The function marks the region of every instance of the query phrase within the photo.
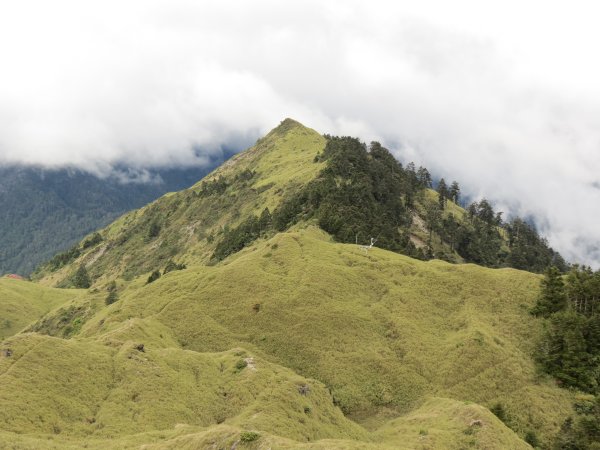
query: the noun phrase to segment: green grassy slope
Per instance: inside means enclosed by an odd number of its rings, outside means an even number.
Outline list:
[[[500,401],[510,416],[512,427],[522,436],[531,429],[546,438],[554,434],[571,409],[571,394],[538,377],[530,355],[542,324],[527,313],[535,298],[539,276],[510,269],[493,270],[471,265],[453,265],[439,261],[423,262],[377,248],[366,254],[354,245],[332,243],[327,235],[311,226],[262,240],[215,267],[197,266],[168,274],[147,286],[142,277],[120,288],[120,300],[85,320],[79,333],[68,341],[31,334],[14,336],[10,343],[17,355],[26,354],[8,378],[0,367],[0,376],[14,394],[1,399],[9,408],[1,420],[5,432],[28,431],[31,438],[58,428],[65,440],[114,438],[116,448],[137,433],[138,442],[152,442],[151,430],[167,430],[160,444],[170,449],[215,439],[233,443],[244,429],[258,430],[276,448],[297,447],[302,442],[333,438],[343,441],[325,441],[306,448],[354,448],[353,440],[378,448],[486,448],[527,448],[525,444],[486,410]],[[245,380],[234,368],[237,360],[254,357],[261,379]],[[37,382],[38,390],[24,375],[35,361],[47,361],[49,374]],[[43,399],[66,398],[64,411],[43,413]],[[209,428],[173,436],[178,423]],[[298,395],[297,386],[305,382],[311,386],[310,398]],[[64,383],[52,382],[61,373],[67,374],[77,390]],[[279,376],[287,387],[279,391],[272,382]],[[74,381],[86,378],[94,372],[93,385]],[[472,420],[483,420],[484,427],[468,427]],[[134,344],[145,343],[146,352],[135,351]],[[21,422],[10,424],[18,409]]]
[[[56,269],[46,263],[32,277],[47,285],[66,285],[69,278],[80,264],[85,264],[93,278],[98,282],[118,276],[128,279],[164,266],[171,257],[189,264],[208,262],[224,226],[232,227],[251,214],[259,214],[266,207],[273,210],[281,200],[312,179],[323,168],[323,164],[313,162],[314,158],[325,147],[325,138],[318,133],[290,119],[286,119],[253,147],[235,156],[206,177],[203,182],[209,183],[222,177],[227,187],[223,191],[202,193],[202,182],[184,191],[168,194],[145,207],[127,214],[100,232],[104,241],[86,249],[82,249],[81,255],[70,260],[66,266]],[[150,238],[149,231],[153,223],[160,228],[158,235]]]
[[[4,431],[18,433],[60,434],[80,438],[91,436],[109,438],[154,430],[171,429],[179,423],[204,426],[230,421],[235,425],[277,433],[301,439],[345,436],[359,438],[366,436],[365,431],[345,418],[331,403],[330,395],[322,384],[299,377],[288,370],[253,356],[241,348],[219,353],[200,353],[171,348],[146,347],[143,352],[136,349],[137,342],[125,342],[121,345],[105,346],[89,340],[66,340],[32,334],[23,334],[12,338],[6,343],[13,351],[12,357],[0,359],[0,374],[4,388],[0,394],[1,403],[0,422]],[[237,366],[244,358],[253,358],[249,367]],[[311,389],[307,395],[301,395],[297,388],[306,385]],[[311,414],[304,413],[304,407],[310,407]],[[289,414],[294,414],[293,420],[288,419]]]
[[[71,256],[65,254],[61,262],[52,261],[40,267],[33,275],[34,279],[46,285],[68,287],[72,276],[82,263],[86,266],[96,286],[119,276],[129,281],[140,274],[163,268],[171,258],[188,264],[204,264],[209,261],[225,230],[234,228],[253,214],[257,216],[267,207],[272,213],[284,199],[288,199],[314,179],[327,164],[317,157],[324,149],[327,140],[315,131],[287,118],[276,128],[249,149],[235,156],[191,188],[180,192],[168,194],[149,205],[125,215],[99,233],[101,240],[88,247],[92,235],[82,241]],[[410,228],[411,240],[416,247],[424,250],[430,246],[434,255],[447,261],[463,262],[461,256],[434,231],[431,235],[426,223],[427,209],[438,204],[438,194],[430,188],[417,192],[412,213],[413,223]],[[459,206],[449,201],[441,216],[446,217],[451,214],[460,222],[465,220],[466,212]]]
[[[80,291],[45,288],[37,284],[22,280],[0,277],[0,341],[20,331],[28,325],[56,307],[80,295]]]
[[[431,399],[411,414],[391,422],[378,432],[370,433],[345,418],[332,401],[331,395],[324,385],[314,380],[308,380],[241,349],[220,353],[199,353],[172,348],[166,349],[147,347],[143,353],[137,350],[134,342],[108,346],[85,340],[65,340],[31,334],[21,334],[4,343],[14,349],[11,358],[0,358],[0,378],[5,388],[0,393],[1,443],[14,448],[134,448],[142,444],[156,444],[152,448],[205,448],[216,442],[229,448],[248,430],[258,430],[258,448],[412,448],[418,442],[427,443],[427,448],[459,448],[463,445],[485,444],[495,448],[528,448],[515,435],[484,408],[446,399]],[[246,367],[239,366],[239,360],[250,361]],[[474,420],[482,421],[482,426],[472,425]]]
[[[26,330],[3,341],[1,349],[11,348],[12,356],[0,355],[0,439],[19,448],[184,448],[379,448],[398,449],[529,448],[521,438],[531,431],[547,444],[571,411],[572,394],[537,373],[531,356],[542,330],[542,321],[528,314],[538,293],[539,275],[510,269],[492,270],[473,265],[454,265],[436,260],[425,262],[375,248],[366,253],[355,245],[337,243],[312,223],[301,222],[285,233],[270,234],[219,263],[209,260],[225,229],[276,205],[314,178],[324,165],[314,160],[326,143],[318,133],[288,119],[264,138],[188,190],[167,195],[144,208],[126,215],[100,232],[101,239],[41,268],[37,275],[39,292],[67,292],[71,296],[29,319]],[[95,282],[88,291],[54,290],[41,285],[68,285],[70,277],[83,263]],[[169,259],[186,263],[188,269],[169,272],[150,284],[146,282],[151,271],[163,268]],[[415,215],[437,198],[435,193],[424,190],[416,200]],[[108,307],[106,285],[115,279],[119,299]],[[499,402],[506,412],[509,428],[488,411]],[[413,240],[424,239],[426,231],[417,220],[413,222]],[[255,442],[239,442],[251,429],[260,434]],[[461,218],[465,212],[452,203],[448,211]],[[440,243],[437,252],[451,251]]]
[[[149,286],[133,286],[123,294],[123,300],[100,314],[84,326],[83,335],[123,334],[123,323],[130,317],[147,318],[165,325],[182,347],[200,351],[220,351],[239,345],[256,349],[302,374],[326,382],[344,411],[359,420],[389,408],[401,413],[413,407],[426,395],[436,395],[477,402],[489,406],[501,400],[514,415],[519,428],[535,427],[551,432],[569,410],[569,395],[537,377],[530,355],[542,324],[527,314],[535,299],[539,277],[511,269],[491,270],[472,265],[453,265],[437,261],[424,262],[376,249],[366,255],[353,245],[333,244],[322,231],[310,229],[282,234],[243,251],[221,266],[196,268],[170,274]]]

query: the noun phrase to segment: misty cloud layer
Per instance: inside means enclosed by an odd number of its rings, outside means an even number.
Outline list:
[[[0,19],[0,162],[75,166],[106,175],[115,164],[137,168],[205,164],[209,153],[220,151],[221,146],[252,142],[286,117],[292,117],[320,131],[380,140],[404,160],[414,160],[429,167],[433,172],[460,181],[465,192],[474,197],[486,196],[508,212],[532,216],[552,244],[569,258],[600,266],[600,126],[600,76],[595,47],[600,37],[589,2],[569,2],[563,10],[545,3],[501,2],[494,8],[484,2],[415,2],[410,6],[398,6],[393,2],[327,2],[225,1],[217,2],[173,1],[85,2],[59,0],[52,2],[24,0],[5,5]]]

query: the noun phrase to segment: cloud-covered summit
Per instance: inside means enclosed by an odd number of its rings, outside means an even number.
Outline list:
[[[51,2],[27,0],[6,4],[0,17],[0,162],[75,166],[103,174],[116,165],[138,168],[201,164],[224,144],[238,146],[251,142],[286,117],[292,117],[320,131],[380,140],[400,157],[423,163],[436,173],[457,179],[471,196],[485,196],[521,215],[533,215],[551,243],[570,258],[599,265],[600,173],[600,87],[595,45],[600,39],[594,8],[588,2],[574,1],[563,7],[556,3],[503,2],[495,6],[473,1],[441,2],[314,2],[239,1],[195,2],[190,0],[85,2],[61,0]]]

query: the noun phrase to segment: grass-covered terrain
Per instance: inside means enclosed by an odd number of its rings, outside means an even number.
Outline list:
[[[490,267],[514,267],[540,273],[551,263],[566,267],[560,255],[553,251],[531,226],[518,218],[506,224],[485,199],[469,205],[468,212],[449,198],[446,190],[433,191],[431,177],[420,177],[426,169],[415,171],[413,163],[404,167],[376,141],[367,146],[355,138],[324,136],[290,119],[286,119],[253,147],[235,156],[191,188],[166,195],[142,209],[127,214],[103,230],[92,234],[76,245],[39,267],[32,277],[44,284],[60,287],[87,287],[90,283],[98,285],[119,277],[127,281],[145,273],[164,270],[169,264],[212,264],[250,244],[257,237],[286,230],[295,223],[312,219],[339,242],[359,242],[367,244],[376,236],[378,246],[424,260],[436,258],[452,262],[471,262]],[[89,282],[81,283],[81,273],[82,265],[89,273]]]
[[[56,307],[67,302],[81,294],[76,290],[53,289],[43,287],[38,284],[18,279],[14,279],[7,277],[0,277],[0,340],[8,337],[22,330],[28,325]]]
[[[471,265],[453,265],[438,261],[424,262],[375,248],[366,254],[355,245],[337,244],[319,229],[311,226],[261,240],[218,266],[197,266],[167,274],[148,286],[142,277],[120,287],[119,300],[86,319],[70,340],[33,333],[19,334],[2,343],[13,350],[12,357],[0,359],[0,376],[3,384],[1,422],[7,439],[36,448],[50,435],[58,448],[69,443],[101,448],[109,437],[115,448],[149,442],[168,448],[195,447],[214,442],[234,444],[244,431],[258,431],[260,446],[284,448],[325,439],[335,440],[316,443],[314,448],[416,448],[528,448],[521,439],[528,432],[551,437],[571,410],[571,394],[536,373],[531,354],[542,324],[527,313],[535,301],[539,276],[509,269],[493,270]],[[506,412],[512,432],[487,410],[500,404]],[[91,302],[87,297],[73,303]]]
[[[127,214],[100,232],[101,240],[86,248],[85,240],[73,251],[59,255],[40,268],[32,277],[45,284],[66,286],[80,264],[85,264],[93,279],[105,280],[120,276],[128,280],[140,274],[163,268],[171,258],[189,264],[205,263],[209,260],[223,230],[236,225],[251,214],[259,214],[266,208],[275,209],[284,198],[312,179],[323,168],[323,164],[313,162],[314,158],[325,146],[325,138],[314,131],[288,119],[248,150],[235,156],[190,189],[164,196],[145,207]]]
[[[327,216],[327,191],[306,189],[325,168],[325,137],[288,119],[249,150],[237,156],[190,189],[167,195],[142,209],[126,215],[69,251],[52,259],[35,274],[39,284],[4,280],[0,288],[15,282],[29,299],[58,296],[45,310],[35,310],[2,341],[0,349],[0,442],[14,448],[169,448],[462,449],[527,449],[530,441],[546,448],[572,411],[573,395],[537,370],[532,356],[543,332],[544,320],[530,315],[539,293],[540,275],[512,269],[491,269],[471,264],[452,264],[438,260],[423,261],[376,247],[368,251],[325,232],[318,226]],[[387,203],[399,213],[386,222],[413,217],[410,236],[403,235],[402,246],[431,239],[434,250],[463,260],[423,219],[438,197],[432,190],[421,189],[409,210],[388,196]],[[293,225],[277,233],[264,209],[273,212],[272,221],[282,218],[281,205],[296,195],[303,200],[291,206]],[[323,179],[342,197],[354,187],[336,173]],[[80,284],[81,272],[88,273],[92,285],[86,290],[49,288]],[[452,202],[442,214],[467,221],[467,213]],[[374,171],[365,178],[365,186],[378,187]],[[232,252],[216,252],[230,238]],[[345,233],[343,222],[332,228]]]

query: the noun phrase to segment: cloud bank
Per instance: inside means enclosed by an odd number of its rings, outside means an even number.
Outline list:
[[[0,162],[78,167],[104,174],[116,164],[136,168],[205,164],[207,155],[223,146],[250,143],[288,116],[320,131],[380,140],[400,157],[424,164],[439,175],[457,179],[469,196],[486,196],[509,212],[532,216],[553,245],[569,258],[600,267],[600,100],[599,69],[595,47],[600,38],[592,3],[575,1],[562,8],[558,2],[502,2],[494,6],[484,2],[370,2],[346,1],[316,2],[239,1],[201,2],[186,0],[105,1],[101,2],[23,0],[4,5],[0,21]]]

